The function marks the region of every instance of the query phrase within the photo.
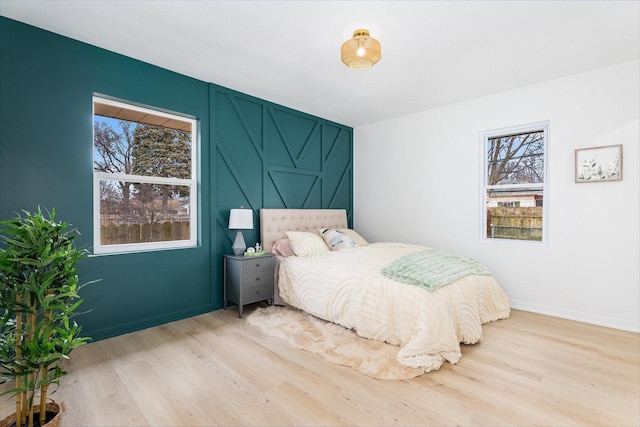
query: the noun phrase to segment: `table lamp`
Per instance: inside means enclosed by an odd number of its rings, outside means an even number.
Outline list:
[[[231,209],[229,219],[229,229],[234,230],[238,230],[232,246],[233,251],[235,255],[240,255],[244,253],[246,246],[244,238],[241,230],[246,229],[253,229],[253,209],[243,209],[242,207],[239,209]]]

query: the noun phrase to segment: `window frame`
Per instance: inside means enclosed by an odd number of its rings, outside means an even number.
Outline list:
[[[117,107],[135,112],[149,114],[190,123],[191,127],[191,173],[189,179],[146,176],[121,173],[99,172],[93,166],[95,158],[95,143],[92,142],[93,203],[93,255],[101,255],[142,252],[198,247],[199,215],[199,185],[198,181],[200,166],[198,153],[200,144],[199,122],[195,117],[139,104],[102,95],[95,94],[92,98],[92,134],[95,135],[95,107],[96,103]],[[189,239],[151,242],[102,245],[101,240],[101,211],[100,184],[101,180],[122,181],[133,183],[188,186],[190,190],[189,197]],[[134,123],[137,121],[128,120]]]
[[[480,138],[482,146],[481,170],[482,176],[480,181],[481,185],[481,225],[480,229],[481,235],[481,240],[487,242],[540,245],[548,245],[548,229],[549,217],[548,213],[549,197],[549,153],[550,131],[550,121],[544,121],[523,125],[515,126],[487,131],[482,132]],[[488,191],[495,188],[510,189],[516,190],[523,189],[539,188],[542,192],[542,236],[541,240],[509,239],[503,238],[487,237],[487,217]],[[543,183],[521,184],[510,184],[488,185],[489,166],[488,157],[488,143],[490,139],[512,135],[531,133],[536,132],[543,132],[544,143],[543,162]]]

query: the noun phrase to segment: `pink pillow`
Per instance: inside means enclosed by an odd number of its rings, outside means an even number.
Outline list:
[[[271,252],[279,256],[285,257],[294,256],[295,254],[290,244],[289,239],[280,239],[275,242],[272,248]]]

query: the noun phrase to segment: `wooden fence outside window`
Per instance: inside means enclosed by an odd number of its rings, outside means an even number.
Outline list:
[[[542,241],[543,209],[540,205],[535,207],[496,207],[487,209],[487,237],[491,238]]]
[[[106,225],[101,226],[101,245],[107,245],[170,241],[183,240],[189,240],[190,236],[190,222],[165,222],[161,223]]]

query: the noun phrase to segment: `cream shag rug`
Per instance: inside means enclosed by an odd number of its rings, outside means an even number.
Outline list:
[[[331,363],[348,366],[374,378],[381,379],[407,379],[416,377],[424,373],[423,370],[402,365],[395,359],[400,347],[386,343],[368,339],[358,336],[354,331],[320,319],[294,308],[277,306],[259,307],[246,318],[248,323],[258,328],[266,335],[279,338],[294,347],[318,354]]]

